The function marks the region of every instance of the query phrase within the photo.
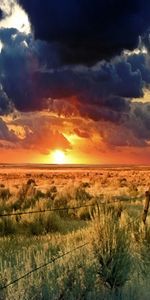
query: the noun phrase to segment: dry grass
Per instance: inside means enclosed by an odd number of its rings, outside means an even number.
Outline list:
[[[20,281],[15,285],[0,293],[0,300],[49,299],[104,299],[108,300],[127,299],[145,300],[149,299],[148,288],[150,273],[150,220],[148,216],[147,226],[143,227],[140,220],[133,222],[135,217],[142,211],[144,194],[149,187],[149,169],[99,169],[71,170],[66,172],[65,170],[52,172],[30,171],[19,172],[19,170],[8,173],[3,171],[0,175],[0,213],[39,210],[53,208],[70,207],[88,204],[95,204],[95,209],[84,208],[56,213],[49,213],[16,217],[0,218],[0,240],[1,244],[0,253],[0,286],[1,286],[56,256],[88,241],[86,247],[76,251],[53,264],[47,268],[34,273],[30,276]]]

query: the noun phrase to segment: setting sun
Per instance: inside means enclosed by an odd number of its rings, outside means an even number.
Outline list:
[[[61,150],[55,150],[52,154],[53,159],[53,163],[60,164],[64,164],[66,161],[65,153]]]

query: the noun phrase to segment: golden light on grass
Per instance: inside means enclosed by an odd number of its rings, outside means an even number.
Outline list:
[[[65,153],[61,150],[58,149],[56,150],[52,153],[53,163],[58,164],[65,164],[66,162],[66,158]]]

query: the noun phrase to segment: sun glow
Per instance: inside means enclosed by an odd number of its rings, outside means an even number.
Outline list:
[[[65,154],[62,150],[56,150],[52,153],[53,163],[58,164],[65,164],[66,163],[66,159]]]

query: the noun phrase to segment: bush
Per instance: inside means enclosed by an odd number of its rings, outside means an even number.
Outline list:
[[[17,211],[17,210],[21,209],[22,203],[22,199],[18,198],[20,199],[18,199],[13,203],[10,205],[10,209],[13,210]]]
[[[50,189],[48,189],[45,195],[46,197],[51,199],[54,200],[56,196],[57,192],[57,190],[56,186],[51,186]]]
[[[5,188],[5,185],[1,183],[0,186],[0,188]]]
[[[40,198],[45,198],[45,193],[44,193],[40,190],[36,190],[35,197],[38,201]]]
[[[134,233],[135,241],[138,242],[139,249],[140,265],[139,263],[140,270],[144,278],[148,276],[149,276],[150,266],[150,229],[149,225],[141,227],[138,226],[136,229],[134,226]],[[137,238],[138,236],[138,240]]]
[[[62,208],[67,207],[68,201],[67,197],[64,195],[59,195],[59,196],[55,198],[54,203],[54,207],[57,208]]]
[[[92,246],[95,257],[97,261],[97,271],[99,276],[101,280],[105,285],[111,289],[116,289],[123,286],[129,278],[129,274],[131,265],[131,261],[129,249],[129,236],[126,230],[120,227],[119,223],[111,212],[107,211],[103,212],[100,211],[97,217],[95,217],[93,228],[93,234],[91,234],[92,238]]]
[[[5,188],[1,187],[0,190],[0,198],[4,201],[5,200],[6,201],[10,198],[11,194],[9,188]]]
[[[88,182],[82,182],[81,187],[82,188],[90,188],[90,183]]]
[[[77,215],[80,220],[90,220],[91,218],[91,211],[90,207],[84,207],[77,210]]]
[[[36,190],[34,185],[30,184],[23,184],[19,191],[18,192],[18,196],[17,194],[18,199],[23,201],[24,200],[28,198],[32,198],[35,197],[36,193]]]
[[[29,228],[28,229],[29,233],[33,235],[40,235],[45,234],[51,232],[63,232],[61,231],[65,230],[65,225],[62,219],[55,213],[50,213],[52,212],[44,214],[40,214],[37,216],[33,217],[33,218],[31,222],[27,224],[26,222],[25,226]]]
[[[55,213],[49,213],[45,218],[44,225],[46,233],[51,232],[61,232],[64,228],[64,223],[63,221],[60,217],[60,216]]]
[[[44,229],[43,225],[41,221],[41,220],[40,216],[39,218],[35,218],[33,222],[32,220],[32,222],[28,224],[28,229],[30,234],[35,235],[40,235],[44,234]]]
[[[38,199],[37,200],[34,196],[33,198],[29,198],[25,199],[24,200],[22,203],[21,208],[24,210],[31,208],[33,209],[36,203],[36,202]]]
[[[83,188],[82,187],[78,187],[75,192],[75,199],[78,201],[82,204],[82,203],[87,201],[91,199],[92,198],[90,194]]]
[[[30,179],[27,181],[27,185],[36,185],[36,183],[34,179]]]
[[[4,217],[0,219],[0,236],[15,234],[16,232],[16,223],[14,219],[9,217]]]

